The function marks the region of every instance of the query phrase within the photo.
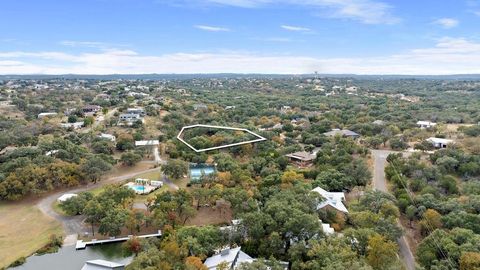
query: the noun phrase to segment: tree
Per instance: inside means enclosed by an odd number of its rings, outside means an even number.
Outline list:
[[[199,257],[191,256],[190,256],[185,259],[185,264],[189,270],[208,270],[208,268],[203,264],[201,259]]]
[[[110,155],[114,153],[113,152],[115,148],[112,142],[109,141],[104,139],[102,139],[92,143],[92,148],[95,152],[96,153],[101,153]]]
[[[117,207],[118,208],[108,209],[106,212],[105,216],[100,220],[99,229],[98,228],[99,233],[106,235],[114,236],[118,236],[121,232],[121,228],[125,225],[125,223],[128,217],[128,213],[125,209]]]
[[[391,269],[389,268],[396,260],[398,246],[392,241],[388,240],[383,236],[379,235],[375,235],[370,238],[368,242],[367,260],[370,265],[375,269]]]
[[[68,123],[74,123],[78,121],[78,119],[76,115],[72,114],[68,116]]]
[[[87,192],[83,192],[78,194],[78,196],[75,196],[68,199],[67,200],[60,203],[60,207],[61,207],[63,211],[69,215],[77,215],[82,214],[82,213],[88,202],[92,199],[93,199],[93,195],[91,193]]]
[[[416,216],[417,208],[413,205],[409,205],[406,209],[405,213],[408,219],[409,219],[410,227],[412,226],[412,222],[415,218]]]
[[[128,166],[132,166],[136,164],[142,160],[142,156],[134,152],[129,151],[131,152],[122,153],[120,160],[124,165]]]
[[[460,270],[476,270],[480,269],[480,253],[478,252],[467,252],[463,253],[460,259]]]
[[[433,209],[427,209],[425,213],[423,215],[423,219],[420,223],[422,235],[427,235],[432,231],[434,230],[442,227],[442,223],[441,219],[442,217],[440,213]]]
[[[94,117],[90,116],[86,117],[84,119],[84,124],[85,126],[89,126],[93,124],[95,121]]]
[[[96,156],[90,156],[85,160],[83,161],[80,167],[80,170],[83,174],[88,180],[93,182],[96,183],[105,172],[109,171],[112,167],[112,165],[103,160],[103,159]]]
[[[177,179],[181,178],[186,174],[188,173],[188,167],[187,163],[181,160],[170,159],[166,164],[162,166],[162,169],[165,174],[173,178],[173,179]]]

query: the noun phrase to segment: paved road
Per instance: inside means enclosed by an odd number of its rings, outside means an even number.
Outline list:
[[[373,188],[384,192],[388,192],[387,185],[385,177],[385,168],[387,163],[386,158],[391,153],[397,153],[397,152],[385,150],[371,150],[374,160],[374,171],[373,184]],[[405,236],[402,236],[398,241],[399,246],[400,250],[400,255],[405,266],[409,270],[415,270],[415,259],[412,253]],[[399,226],[403,226],[400,223],[399,221]]]
[[[64,229],[67,236],[64,242],[64,245],[70,245],[76,243],[76,237],[79,232],[88,232],[91,230],[84,225],[82,216],[75,216],[71,217],[59,215],[52,207],[53,203],[64,193],[76,193],[89,190],[105,185],[124,181],[128,179],[133,178],[137,175],[154,171],[160,168],[154,168],[152,169],[148,169],[128,174],[109,178],[103,181],[85,186],[69,190],[63,190],[49,195],[43,198],[36,203],[37,208],[41,210],[45,214],[53,218],[58,221],[62,224]]]

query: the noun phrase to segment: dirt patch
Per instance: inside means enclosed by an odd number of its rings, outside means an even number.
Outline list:
[[[212,225],[225,224],[229,223],[232,219],[232,213],[231,209],[227,208],[202,207],[201,207],[198,211],[195,217],[192,218],[187,221],[186,225],[192,225],[199,226]]]

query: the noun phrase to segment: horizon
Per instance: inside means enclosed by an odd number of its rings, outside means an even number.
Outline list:
[[[307,1],[285,0],[142,0],[133,2],[129,0],[89,0],[73,3],[48,0],[40,2],[31,0],[21,1],[7,0],[1,5],[5,13],[0,19],[0,75],[61,75],[66,74],[89,75],[136,74],[216,74],[223,73],[246,74],[312,74],[399,75],[410,76],[472,74],[480,74],[480,37],[476,34],[480,21],[480,0],[446,0],[439,4],[432,0],[421,1],[365,0],[317,0]]]

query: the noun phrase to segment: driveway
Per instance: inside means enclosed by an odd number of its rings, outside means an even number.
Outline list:
[[[387,184],[385,176],[385,168],[387,163],[386,159],[389,154],[398,152],[386,150],[371,150],[374,161],[374,166],[373,185],[374,189],[379,190],[384,192],[388,192]],[[401,258],[405,266],[409,270],[415,270],[415,258],[412,253],[405,236],[402,236],[398,241],[399,248]],[[399,226],[403,226],[400,223],[399,221]]]
[[[145,173],[152,172],[160,168],[153,168],[119,176],[109,178],[103,181],[97,182],[96,184],[92,184],[68,190],[63,190],[49,195],[43,198],[36,203],[36,207],[40,210],[46,215],[53,218],[61,223],[67,236],[64,241],[64,245],[72,245],[76,243],[77,238],[77,234],[84,232],[89,232],[90,228],[83,223],[84,216],[63,216],[57,213],[52,207],[53,203],[64,193],[77,193],[90,190],[104,185],[116,183],[124,181],[128,179],[133,178],[137,175]]]

